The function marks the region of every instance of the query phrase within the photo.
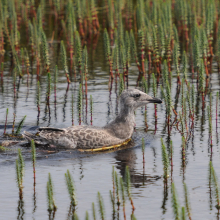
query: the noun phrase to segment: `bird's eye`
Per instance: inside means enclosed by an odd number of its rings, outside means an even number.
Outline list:
[[[140,94],[134,94],[133,97],[136,98],[140,97]]]

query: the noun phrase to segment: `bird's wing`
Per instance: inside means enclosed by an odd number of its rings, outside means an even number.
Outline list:
[[[98,127],[82,126],[78,126],[74,127],[75,126],[68,128],[67,131],[68,135],[72,136],[77,142],[77,148],[84,149],[88,149],[97,148],[114,145],[115,145],[120,143],[124,141],[120,139],[113,136],[103,129]]]
[[[48,140],[49,143],[62,147],[73,148],[84,149],[88,149],[104,147],[110,146],[122,143],[125,140],[114,137],[105,130],[101,128],[97,127],[85,126],[74,126],[64,129],[57,129],[57,130],[52,128],[50,129],[41,129],[39,136],[43,137],[43,138]]]

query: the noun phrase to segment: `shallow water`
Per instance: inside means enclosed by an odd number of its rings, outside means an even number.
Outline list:
[[[16,148],[19,146],[11,147],[10,151],[0,153],[0,188],[0,219],[46,219],[48,215],[47,208],[46,186],[49,172],[51,173],[54,189],[55,199],[58,209],[55,215],[55,219],[67,219],[70,205],[64,174],[69,169],[75,182],[76,192],[78,203],[76,211],[80,219],[85,218],[85,211],[89,212],[90,217],[92,217],[92,202],[95,202],[97,214],[98,215],[97,191],[101,192],[104,202],[106,219],[112,219],[112,208],[109,194],[109,190],[113,190],[111,173],[113,165],[117,173],[124,177],[126,164],[130,167],[131,177],[131,191],[136,209],[134,213],[137,219],[173,219],[173,213],[171,199],[171,191],[169,187],[166,195],[164,191],[162,158],[161,153],[161,136],[166,142],[167,138],[165,127],[166,123],[165,116],[165,103],[157,106],[158,119],[156,131],[155,126],[154,105],[148,105],[147,112],[148,131],[145,131],[144,108],[136,110],[136,130],[133,136],[134,145],[132,148],[96,154],[85,154],[74,151],[64,150],[49,153],[41,149],[37,149],[36,176],[36,193],[34,197],[33,182],[33,173],[30,152],[30,148],[22,148],[25,161],[25,168],[23,204],[19,201],[19,192],[16,184],[15,161],[17,157]],[[210,150],[207,113],[202,111],[200,102],[197,106],[194,134],[187,145],[186,156],[186,169],[182,170],[181,149],[181,136],[174,126],[171,135],[174,149],[173,160],[173,173],[168,182],[174,181],[177,190],[180,206],[184,206],[183,180],[187,184],[193,219],[213,219],[218,218],[214,192],[209,179],[208,166],[210,159]],[[64,73],[60,70],[57,88],[57,102],[55,108],[53,87],[51,91],[50,113],[45,111],[46,83],[46,76],[41,76],[41,110],[39,118],[36,103],[36,76],[31,77],[29,88],[26,84],[27,79],[25,75],[18,89],[16,103],[14,99],[12,78],[7,67],[4,76],[4,91],[0,93],[0,135],[4,131],[5,113],[7,107],[9,109],[8,125],[7,129],[10,133],[14,113],[16,113],[16,122],[20,121],[25,114],[27,117],[23,129],[34,133],[38,126],[65,127],[72,125],[71,100],[74,96],[74,125],[78,124],[77,101],[79,82],[73,82],[66,94],[67,86]],[[93,110],[93,126],[103,126],[114,118],[118,111],[117,95],[115,91],[115,84],[113,84],[112,93],[108,89],[108,80],[107,67],[103,65],[102,45],[98,45],[95,56],[88,82],[88,96],[92,95],[94,101]],[[213,117],[213,146],[212,160],[218,177],[220,177],[218,170],[220,163],[220,157],[218,143],[219,119],[216,127],[215,117]],[[214,72],[211,76],[211,89],[213,93],[213,103],[215,98],[215,94],[219,89],[219,79],[214,67]],[[132,67],[129,73],[129,87],[134,88],[136,83],[137,73],[136,68]],[[85,99],[84,99],[83,123],[90,123],[89,99],[86,113]],[[145,138],[145,163],[143,169],[143,161],[141,145],[141,138]],[[132,211],[130,203],[127,198],[126,203],[126,213],[128,220]],[[172,92],[173,100],[176,94],[176,79],[174,73]],[[123,218],[122,206],[119,211],[121,220]],[[148,92],[152,96],[152,87]],[[213,116],[215,111],[215,105],[213,105]],[[161,98],[159,91],[157,97]]]

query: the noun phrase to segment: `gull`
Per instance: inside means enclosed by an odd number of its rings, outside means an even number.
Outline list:
[[[122,92],[120,98],[120,112],[116,118],[111,122],[103,127],[98,127],[85,125],[73,126],[65,128],[59,128],[45,127],[39,128],[39,132],[35,135],[25,131],[23,137],[30,141],[33,139],[38,144],[48,144],[52,146],[62,147],[65,148],[78,149],[82,151],[97,151],[101,149],[109,149],[121,146],[127,144],[131,139],[135,126],[135,116],[134,112],[137,108],[145,105],[149,103],[163,103],[160,99],[152,97],[149,95],[137,89],[127,89]]]

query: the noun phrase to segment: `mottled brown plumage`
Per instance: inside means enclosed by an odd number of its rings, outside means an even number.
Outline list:
[[[120,144],[132,137],[135,125],[135,119],[134,112],[136,108],[147,104],[148,103],[162,103],[161,99],[153,98],[140,90],[134,89],[129,89],[123,91],[120,98],[120,112],[116,119],[107,125],[103,127],[85,126],[74,126],[62,129],[50,128],[40,128],[39,136],[34,138],[36,142],[40,142],[55,145],[61,147],[69,148],[86,149],[92,149],[110,146]],[[33,139],[33,135],[27,132],[25,132],[23,136],[29,140]]]

